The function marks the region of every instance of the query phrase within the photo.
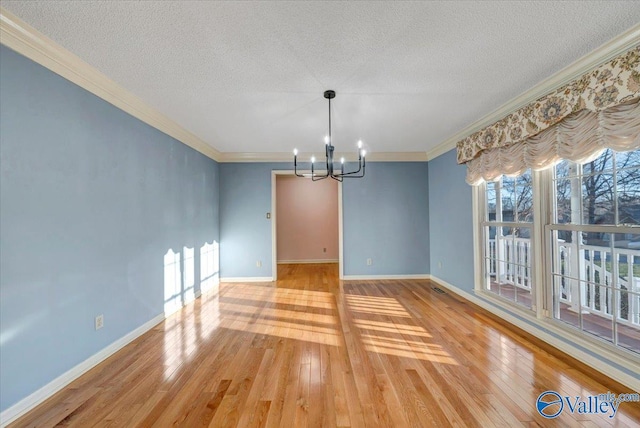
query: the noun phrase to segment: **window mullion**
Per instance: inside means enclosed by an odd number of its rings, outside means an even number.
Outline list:
[[[496,200],[496,216],[495,221],[497,222],[501,222],[502,220],[502,179],[499,179],[501,180],[495,182]]]
[[[501,284],[504,274],[505,266],[504,262],[505,258],[503,242],[504,242],[502,234],[503,233],[503,229],[500,224],[503,219],[503,208],[502,199],[503,177],[495,183],[496,195],[496,218],[495,241],[495,255],[496,259],[495,274],[497,283]]]
[[[532,290],[535,305],[534,309],[538,318],[544,318],[548,313],[550,292],[544,284],[552,284],[552,281],[545,281],[545,278],[550,277],[547,273],[545,259],[545,255],[549,250],[545,236],[545,225],[550,223],[551,219],[551,211],[549,207],[554,205],[550,195],[555,193],[551,191],[551,186],[553,170],[550,169],[539,171],[533,171],[533,208],[534,212],[532,230],[531,236],[532,240],[531,244],[533,257],[532,264],[533,269]]]
[[[616,161],[616,156],[615,152],[612,152],[612,160],[613,178],[612,176],[613,184],[613,196],[614,218],[614,223],[616,226],[620,224],[619,218],[618,195],[618,184],[617,175],[618,177]]]
[[[482,226],[482,221],[473,221],[473,244],[476,251],[474,251],[474,266],[475,280],[474,289],[479,290],[486,288],[485,270],[486,264],[486,247],[489,238],[486,236],[486,227]],[[475,219],[483,219],[488,220],[488,216],[486,190],[486,182],[474,187],[472,194],[472,208]],[[485,250],[481,251],[476,250],[482,248]],[[482,242],[482,247],[480,245]]]
[[[614,345],[618,346],[617,327],[619,313],[618,312],[618,291],[620,288],[618,284],[619,274],[619,256],[616,251],[615,244],[615,234],[611,234],[610,242],[611,260],[612,267],[611,272],[611,279],[609,291],[611,294],[611,299],[612,329],[612,338]],[[629,276],[633,282],[633,272],[632,270]],[[606,266],[606,260],[602,262],[602,266]]]

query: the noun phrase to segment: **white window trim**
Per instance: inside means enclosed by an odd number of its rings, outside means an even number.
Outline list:
[[[472,186],[472,206],[473,214],[474,276],[475,280],[474,289],[475,294],[493,302],[508,310],[514,310],[519,313],[533,314],[540,319],[544,318],[543,310],[544,292],[537,287],[538,278],[545,278],[543,268],[537,261],[536,253],[541,253],[542,247],[537,240],[541,230],[545,228],[537,226],[536,219],[542,214],[542,207],[540,199],[536,193],[536,183],[540,181],[540,172],[532,171],[533,189],[533,197],[534,223],[521,223],[522,227],[531,228],[531,237],[536,239],[532,239],[531,244],[534,256],[531,273],[531,282],[532,308],[530,309],[517,303],[501,297],[485,289],[484,266],[484,257],[482,249],[484,245],[483,228],[483,223],[487,217],[485,212],[486,202],[486,184],[482,183],[478,185]],[[501,221],[497,223],[514,223]]]
[[[535,281],[541,278],[545,285],[536,289],[535,297],[536,311],[532,311],[515,303],[498,297],[484,289],[483,257],[482,250],[483,243],[482,228],[486,200],[484,184],[472,186],[473,241],[474,251],[474,292],[477,297],[491,304],[482,306],[502,319],[505,310],[533,324],[536,328],[527,330],[536,337],[557,348],[597,370],[629,386],[640,384],[640,380],[631,376],[627,379],[620,378],[618,369],[596,358],[585,361],[583,352],[578,346],[588,350],[600,357],[636,373],[640,373],[640,358],[630,351],[626,351],[595,337],[590,336],[558,320],[553,319],[551,311],[553,297],[549,286],[551,275],[546,266],[550,266],[551,242],[547,235],[547,225],[551,224],[553,204],[550,195],[552,168],[533,173],[534,199],[534,223],[532,235],[542,243],[534,246],[533,272]],[[556,335],[569,343],[562,343],[558,340],[550,339],[548,333]],[[540,329],[539,334],[534,330]]]

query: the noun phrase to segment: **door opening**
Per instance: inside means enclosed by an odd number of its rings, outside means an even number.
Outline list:
[[[342,183],[331,180],[316,182],[294,176],[293,171],[272,171],[272,197],[271,210],[272,232],[272,271],[273,281],[278,279],[278,263],[338,263],[339,278],[343,278],[342,211]]]

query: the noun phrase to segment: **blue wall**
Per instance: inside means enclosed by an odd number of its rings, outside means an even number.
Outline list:
[[[426,162],[406,163],[376,163],[368,163],[365,179],[345,180],[343,187],[344,274],[352,275],[429,274],[429,241],[428,168]],[[266,213],[271,211],[271,170],[291,170],[291,163],[230,163],[221,165],[220,191],[221,263],[221,277],[272,277],[271,220],[266,219]],[[366,266],[366,258],[372,258],[372,266]],[[256,261],[262,261],[262,267],[256,267]]]
[[[406,163],[385,162],[368,164],[365,178],[360,180],[346,180],[343,185],[344,275],[394,275],[429,274],[429,187],[428,182],[429,168],[426,162]],[[372,258],[372,266],[366,264],[368,258]]]
[[[169,250],[180,252],[183,247],[195,248],[196,289],[199,281],[199,250],[205,242],[219,241],[218,202],[219,174],[217,163],[5,47],[0,47],[0,410],[4,410],[123,336],[162,313],[164,309],[164,255]],[[104,314],[104,329],[94,331],[94,316]]]
[[[429,196],[430,248],[431,274],[468,292],[472,292],[474,288],[472,189],[465,181],[466,166],[456,164],[455,149],[429,161]]]
[[[291,170],[291,164],[286,163],[228,163],[220,165],[220,228],[221,232],[220,253],[220,278],[239,277],[272,277],[272,241],[271,220],[266,218],[266,213],[271,212],[271,170]],[[262,261],[262,266],[257,268],[256,261]]]

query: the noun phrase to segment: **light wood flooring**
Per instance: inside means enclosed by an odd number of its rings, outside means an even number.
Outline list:
[[[277,283],[224,283],[149,331],[19,420],[13,426],[105,426],[317,427],[328,427],[561,426],[640,426],[640,403],[623,403],[614,419],[601,415],[573,415],[566,410],[555,420],[546,420],[536,412],[535,403],[540,392],[553,389],[563,395],[578,396],[611,392],[632,392],[597,374],[588,375],[574,367],[576,361],[552,355],[472,305],[431,289],[435,285],[426,280],[366,281],[338,282],[336,265],[280,265]]]

